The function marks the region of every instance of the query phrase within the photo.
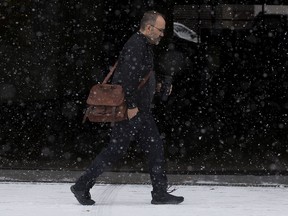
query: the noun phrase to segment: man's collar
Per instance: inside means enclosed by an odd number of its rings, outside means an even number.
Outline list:
[[[146,43],[149,45],[153,45],[153,43],[152,43],[150,38],[149,38],[140,31],[138,31],[137,34],[144,38],[145,38]]]

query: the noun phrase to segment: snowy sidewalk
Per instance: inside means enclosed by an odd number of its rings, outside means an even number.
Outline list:
[[[91,191],[91,195],[96,202],[96,206],[80,206],[70,191],[70,183],[30,183],[0,182],[0,208],[1,216],[91,216],[164,216],[249,216],[282,216],[287,215],[288,207],[288,202],[287,187],[237,187],[215,186],[189,186],[177,185],[178,190],[172,194],[185,196],[185,201],[179,205],[161,205],[156,206],[150,204],[151,198],[150,193],[151,189],[151,185],[107,184],[97,184]]]

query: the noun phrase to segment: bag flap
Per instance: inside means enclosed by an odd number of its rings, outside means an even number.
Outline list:
[[[86,102],[90,105],[99,105],[114,106],[118,106],[122,104],[124,100],[124,92],[122,86],[118,85],[106,84],[96,84],[98,85],[94,85],[91,89],[88,97]]]

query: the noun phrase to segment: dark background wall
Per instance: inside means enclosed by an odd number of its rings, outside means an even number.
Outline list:
[[[281,37],[268,38],[264,35],[271,30],[255,30],[252,36],[257,36],[260,43],[250,43],[244,40],[251,29],[240,29],[214,28],[217,20],[223,22],[223,16],[212,16],[220,4],[253,5],[253,2],[235,1],[202,1],[146,1],[137,0],[123,1],[63,1],[59,0],[47,1],[31,0],[23,2],[8,0],[0,2],[0,122],[0,159],[2,168],[83,168],[105,145],[109,139],[110,126],[89,123],[81,124],[85,103],[90,87],[96,82],[100,81],[116,59],[123,45],[132,33],[136,31],[143,12],[149,9],[156,9],[166,15],[168,27],[166,33],[167,37],[156,50],[157,74],[174,73],[173,92],[169,100],[163,103],[156,99],[155,117],[159,119],[159,124],[166,146],[167,160],[172,164],[178,164],[172,168],[178,172],[244,172],[287,173],[287,77],[286,73],[287,61],[286,39],[287,23],[277,32],[281,32]],[[201,44],[195,44],[173,37],[173,21],[180,21],[188,26],[193,22],[197,28],[194,29],[201,39]],[[122,164],[132,171],[136,166],[144,167],[139,149],[133,144]],[[198,25],[199,21],[213,24],[208,27]],[[174,9],[186,7],[190,7],[177,14]],[[272,1],[268,4],[281,4],[285,3]],[[188,18],[182,17],[186,10]],[[260,5],[264,1],[253,1]],[[208,10],[208,16],[203,16]]]
[[[0,25],[0,32],[1,77],[0,84],[1,122],[1,134],[0,138],[1,146],[0,155],[3,167],[16,167],[40,163],[49,164],[55,160],[64,161],[64,166],[82,158],[90,159],[96,155],[107,140],[109,129],[108,125],[81,124],[86,98],[90,88],[94,83],[101,81],[108,69],[115,61],[120,50],[126,41],[138,28],[138,24],[145,10],[154,7],[154,4],[138,1],[49,1],[30,0],[23,2],[6,0],[0,3],[1,18]],[[167,7],[165,3],[160,6],[164,11]]]

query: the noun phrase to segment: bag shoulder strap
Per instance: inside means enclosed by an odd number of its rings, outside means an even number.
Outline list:
[[[116,62],[113,67],[112,67],[107,75],[102,83],[102,84],[106,84],[112,75],[118,63],[118,61],[116,61]]]
[[[103,82],[102,83],[102,84],[106,84],[112,75],[116,68],[118,63],[118,61],[116,61],[116,62],[112,68],[111,68],[109,72],[106,76]],[[153,71],[152,69],[141,81],[139,84],[137,89],[139,90],[140,89],[143,87],[150,77]]]
[[[143,87],[146,83],[150,77],[153,71],[154,70],[150,70],[150,71],[144,78],[144,80],[143,78],[139,84],[137,89],[140,90],[142,87],[143,89]]]

